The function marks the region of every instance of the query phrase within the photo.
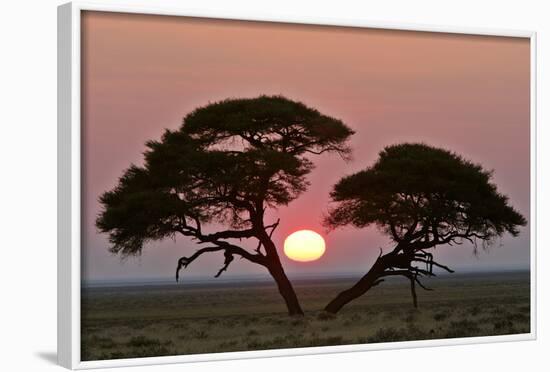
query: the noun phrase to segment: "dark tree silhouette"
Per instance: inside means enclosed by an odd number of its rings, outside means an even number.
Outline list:
[[[215,276],[222,275],[236,256],[265,267],[274,279],[291,315],[303,314],[294,290],[283,269],[272,236],[280,221],[265,224],[265,209],[287,205],[305,191],[308,185],[306,177],[314,165],[307,156],[334,151],[345,158],[351,153],[346,141],[354,132],[340,121],[297,102],[278,96],[262,96],[253,99],[229,99],[196,109],[184,118],[182,126],[176,131],[166,130],[161,140],[147,142],[143,167],[132,165],[123,175],[114,189],[103,194],[100,199],[103,209],[96,223],[99,230],[109,234],[112,252],[125,256],[140,254],[145,243],[173,237],[179,234],[193,239],[199,244],[208,244],[190,256],[179,259],[175,276],[178,281],[180,270],[187,267],[204,253],[223,252],[223,265]],[[240,244],[241,239],[252,239],[256,248],[250,251]],[[205,224],[212,230],[206,232]]]
[[[361,228],[374,224],[390,237],[395,246],[389,253],[380,255],[371,268],[355,285],[337,295],[324,309],[330,313],[336,313],[345,305],[382,282],[389,276],[402,276],[409,279],[414,306],[417,307],[416,285],[428,290],[419,279],[424,276],[434,276],[434,266],[452,273],[450,268],[435,261],[429,250],[439,245],[459,245],[466,241],[471,242],[476,250],[479,243],[484,249],[496,239],[507,232],[514,236],[519,234],[518,227],[526,224],[524,217],[508,204],[508,198],[498,192],[496,187],[491,181],[491,173],[451,152],[421,144],[402,144],[387,147],[379,154],[379,158],[373,166],[340,180],[330,194],[335,205],[324,220],[326,227],[333,228],[349,225]]]

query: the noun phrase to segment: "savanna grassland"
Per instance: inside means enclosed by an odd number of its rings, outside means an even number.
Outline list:
[[[245,283],[191,284],[185,282],[178,284],[106,287],[82,287],[82,360],[92,360],[236,351],[417,340],[528,333],[530,329],[530,292],[528,271],[485,274],[454,274],[425,281],[434,291],[418,290],[419,309],[413,308],[408,281],[396,279],[383,283],[347,306],[334,317],[321,311],[327,302],[343,289],[348,288],[357,278],[294,281],[296,290],[306,314],[304,318],[287,316],[284,302],[271,282]]]

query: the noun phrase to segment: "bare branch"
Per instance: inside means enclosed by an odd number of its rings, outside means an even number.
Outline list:
[[[414,279],[418,285],[424,289],[424,290],[428,291],[432,291],[434,289],[429,288],[424,286],[416,276]]]
[[[262,244],[261,240],[258,240],[258,244],[256,248],[255,247],[255,251],[256,251],[258,255],[263,255],[261,251]]]
[[[271,230],[269,234],[269,238],[271,238],[274,232],[279,225],[280,221],[280,218],[278,218],[276,222],[274,224],[266,226],[265,229],[271,228]]]
[[[220,247],[208,247],[197,250],[194,254],[189,257],[181,257],[178,261],[178,263],[176,273],[176,281],[179,281],[179,273],[182,268],[187,268],[187,266],[200,256],[205,253],[210,252],[214,252],[223,250],[226,248]]]
[[[407,276],[411,274],[409,270],[397,270],[389,269],[393,271],[384,271],[380,276],[380,277],[391,276]]]
[[[211,247],[207,247],[197,250],[194,254],[189,257],[183,257],[178,260],[178,264],[176,272],[176,281],[179,281],[179,273],[182,268],[185,268],[203,254],[210,252],[224,251],[224,265],[218,272],[215,277],[219,277],[223,271],[226,271],[228,266],[234,259],[233,255],[238,255],[249,260],[250,261],[265,266],[264,255],[253,254],[242,248],[229,243],[221,241],[213,242],[218,246]]]
[[[427,270],[421,269],[417,267],[412,267],[412,266],[408,269],[412,272],[417,275],[421,275],[430,276],[430,277],[437,276],[432,272]]]
[[[406,233],[404,237],[404,240],[409,240],[413,239],[415,231],[418,225],[418,221],[419,220],[415,219],[412,225],[408,228]]]
[[[254,236],[254,229],[248,229],[246,230],[227,230],[214,233],[205,235],[201,235],[201,240],[208,241],[212,241],[222,239],[236,239],[249,238]]]
[[[216,278],[220,276],[222,272],[226,271],[229,265],[234,259],[233,255],[230,251],[226,250],[224,254],[225,259],[224,261],[224,265],[218,272],[215,276]]]
[[[414,261],[426,263],[428,264],[428,263],[434,266],[436,266],[450,273],[454,273],[455,271],[446,266],[439,263],[433,260],[429,261],[419,258],[415,258]]]

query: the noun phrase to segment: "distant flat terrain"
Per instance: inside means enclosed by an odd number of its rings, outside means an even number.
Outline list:
[[[307,316],[301,318],[287,317],[285,305],[274,284],[266,281],[250,282],[223,282],[211,284],[189,283],[165,284],[82,287],[82,360],[110,359],[299,347],[399,341],[528,333],[530,329],[530,280],[528,271],[482,274],[452,274],[423,281],[434,291],[427,291],[417,288],[419,307],[414,310],[408,282],[397,278],[383,283],[347,306],[335,318],[326,314],[321,310],[336,294],[352,285],[358,278],[305,279],[292,281]]]

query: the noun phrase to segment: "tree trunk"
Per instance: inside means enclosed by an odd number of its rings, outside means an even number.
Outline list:
[[[279,292],[284,299],[288,310],[288,314],[292,316],[295,315],[305,315],[300,305],[294,289],[283,268],[275,245],[266,233],[262,240],[266,253],[267,260],[266,267],[274,279],[278,287]]]
[[[279,292],[284,299],[288,310],[288,314],[292,316],[295,315],[305,315],[298,301],[296,294],[292,285],[283,269],[278,256],[276,262],[270,262],[268,269],[270,273],[276,282],[278,287]]]
[[[352,287],[340,293],[326,306],[324,310],[329,313],[335,314],[344,306],[351,301],[365,294],[375,283],[385,269],[385,257],[383,256],[378,258],[369,271]]]

